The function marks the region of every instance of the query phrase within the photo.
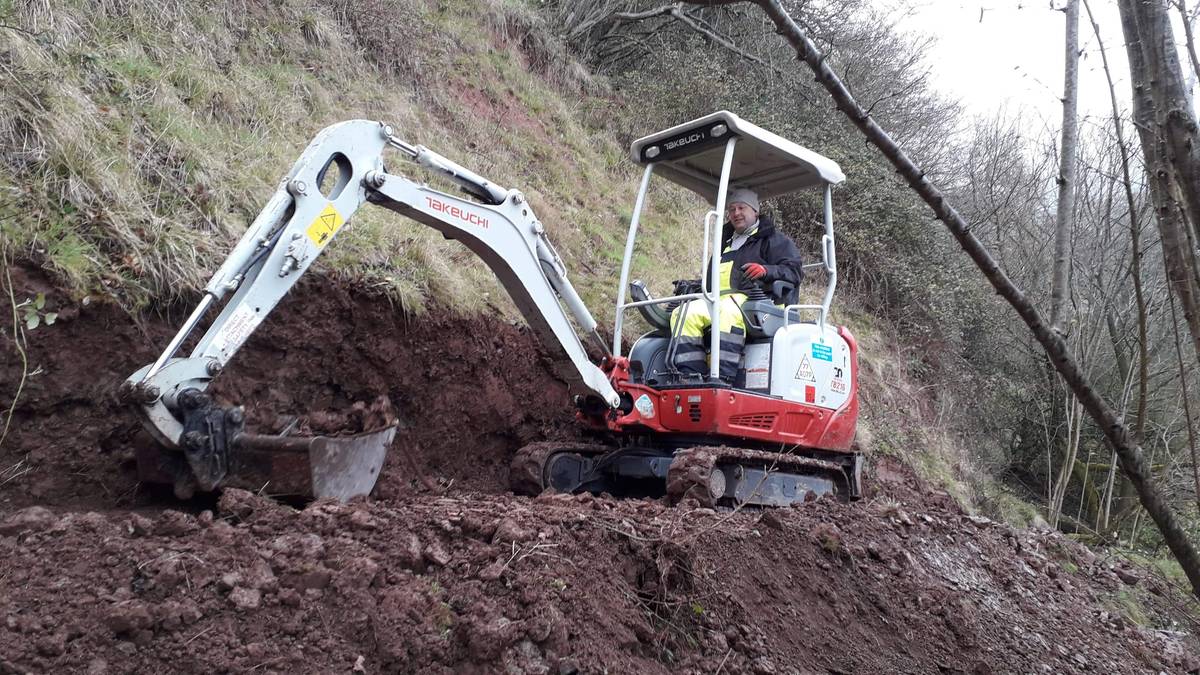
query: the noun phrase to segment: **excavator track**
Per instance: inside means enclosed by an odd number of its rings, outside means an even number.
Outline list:
[[[519,449],[512,460],[510,467],[510,487],[517,495],[536,496],[549,487],[547,471],[555,455],[564,454],[572,454],[584,457],[594,457],[610,452],[613,448],[607,445],[576,442],[550,442],[531,443]]]
[[[745,504],[781,506],[808,500],[824,494],[833,494],[844,500],[856,499],[860,493],[858,472],[840,463],[795,455],[737,448],[701,446],[678,450],[667,473],[667,496],[673,504],[690,497],[707,508]]]

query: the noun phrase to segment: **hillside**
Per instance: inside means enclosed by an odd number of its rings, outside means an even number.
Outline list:
[[[191,300],[314,134],[326,125],[353,118],[384,119],[409,143],[423,144],[500,184],[521,188],[580,278],[581,292],[601,313],[608,309],[635,180],[626,152],[588,110],[601,85],[541,36],[546,26],[522,2],[432,3],[413,1],[368,2],[349,11],[336,2],[276,6],[270,3],[66,3],[41,12],[33,5],[12,9],[12,21],[29,29],[0,31],[7,81],[0,99],[0,143],[7,151],[0,173],[2,226],[9,255],[29,256],[55,276],[76,301],[87,294],[136,312],[154,304]],[[465,263],[464,251],[432,231],[379,211],[360,214],[320,265],[325,273],[367,284],[418,313],[432,303],[469,313],[511,307],[486,268]],[[700,255],[669,243],[669,236],[702,212],[698,203],[681,208],[679,195],[667,194],[650,204],[642,253],[665,267],[642,265],[647,277],[664,284],[669,278],[653,276]],[[419,166],[398,164],[394,170],[421,179]]]
[[[349,118],[385,119],[403,139],[428,147],[529,198],[601,326],[611,326],[617,274],[639,174],[628,159],[628,142],[692,106],[736,104],[734,88],[649,105],[638,93],[678,94],[686,53],[655,81],[612,82],[577,60],[548,24],[551,9],[516,0],[463,1],[135,2],[0,3],[0,197],[0,283],[13,320],[0,343],[0,563],[0,672],[333,672],[1188,672],[1200,668],[1195,609],[1174,575],[1047,530],[1037,508],[1016,498],[976,462],[1004,441],[978,413],[985,398],[1024,391],[972,382],[984,359],[971,360],[969,302],[980,289],[957,279],[940,243],[922,249],[927,224],[881,166],[818,105],[804,109],[823,123],[777,127],[843,163],[851,179],[835,193],[846,273],[832,319],[851,327],[862,346],[858,447],[867,453],[867,498],[851,504],[822,500],[783,510],[719,512],[664,500],[552,495],[517,497],[508,492],[509,459],[524,443],[576,437],[569,378],[555,348],[538,342],[490,272],[459,244],[384,210],[362,210],[214,383],[217,398],[246,405],[250,428],[274,430],[282,416],[324,414],[387,395],[402,429],[371,498],[348,504],[281,504],[241,490],[184,502],[134,475],[138,424],[115,396],[120,381],[155,358],[190,312],[201,288],[312,135],[329,124]],[[678,189],[652,190],[634,270],[661,294],[700,262],[695,233],[706,206]],[[809,256],[820,243],[811,201],[775,205]],[[451,189],[393,156],[388,168]]]
[[[571,434],[564,384],[530,334],[493,318],[404,317],[362,292],[309,284],[281,308],[281,320],[255,337],[221,386],[222,393],[248,403],[252,424],[275,412],[307,412],[315,402],[357,398],[386,387],[397,403],[405,436],[394,448],[373,498],[343,506],[318,501],[300,510],[241,491],[185,503],[136,482],[132,474],[131,423],[106,385],[154,354],[150,346],[170,335],[172,321],[155,320],[135,329],[113,308],[84,308],[35,345],[30,357],[44,372],[24,397],[10,443],[27,453],[7,475],[0,499],[0,608],[8,627],[0,636],[0,667],[13,672],[117,672],[247,670],[318,672],[833,672],[1185,672],[1200,666],[1193,645],[1174,622],[1182,616],[1170,581],[1044,531],[1025,531],[962,511],[948,494],[933,488],[895,457],[873,457],[866,500],[851,504],[822,500],[783,510],[726,512],[648,500],[584,496],[513,497],[506,492],[509,453],[524,442]],[[271,384],[298,352],[324,365],[296,388]],[[350,312],[356,329],[340,343],[341,324],[318,317]],[[493,364],[516,361],[526,365],[501,378]],[[98,367],[77,369],[84,352]],[[415,374],[411,362],[440,365]]]

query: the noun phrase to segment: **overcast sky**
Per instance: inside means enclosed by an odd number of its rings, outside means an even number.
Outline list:
[[[876,0],[894,15],[905,32],[937,38],[928,55],[935,88],[962,102],[970,113],[987,116],[998,110],[1024,111],[1037,121],[1056,128],[1061,123],[1062,105],[1065,13],[1050,8],[1064,5],[1062,0],[928,0]],[[1080,28],[1080,115],[1108,118],[1111,109],[1097,41],[1086,11],[1081,7]],[[1130,96],[1125,55],[1118,14],[1113,0],[1090,0],[1103,43],[1113,70],[1117,95],[1124,109]]]

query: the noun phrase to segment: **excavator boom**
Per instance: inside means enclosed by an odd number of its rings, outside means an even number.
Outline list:
[[[421,146],[413,146],[395,137],[390,125],[356,119],[327,127],[314,138],[206,287],[203,298],[158,359],[129,376],[122,389],[143,419],[143,424],[165,452],[153,461],[155,471],[169,475],[181,496],[235,482],[241,471],[267,482],[267,490],[347,499],[370,491],[395,433],[395,424],[354,436],[306,438],[260,436],[245,432],[243,410],[216,405],[204,390],[365,202],[378,205],[439,230],[445,237],[461,241],[490,267],[531,326],[547,344],[559,344],[577,370],[582,384],[615,409],[621,400],[604,372],[590,361],[574,326],[606,350],[593,318],[566,277],[566,269],[526,199],[518,190],[507,190]],[[388,172],[382,157],[390,146],[412,161],[457,183],[474,200],[452,195]],[[177,357],[180,348],[211,310],[230,296],[187,357]],[[299,481],[279,478],[306,472]],[[280,456],[294,460],[279,465]]]

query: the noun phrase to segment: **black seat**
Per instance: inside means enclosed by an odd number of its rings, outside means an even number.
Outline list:
[[[771,339],[777,331],[785,325],[784,308],[776,304],[762,291],[755,293],[748,293],[748,299],[740,306],[746,324],[748,341]],[[771,296],[795,301],[795,286],[785,281],[773,281],[771,292]],[[799,322],[799,310],[792,309],[790,319],[791,324]]]
[[[655,333],[665,337],[670,337],[670,309],[660,304],[653,304],[636,307],[641,315],[651,327],[655,329]],[[631,282],[629,288],[631,297],[635,303],[653,299],[643,281],[636,280]]]
[[[784,309],[769,300],[746,300],[741,307],[747,330],[746,336],[749,341],[770,339],[781,328],[785,325]],[[799,323],[799,311],[794,309],[791,312],[790,323]]]

